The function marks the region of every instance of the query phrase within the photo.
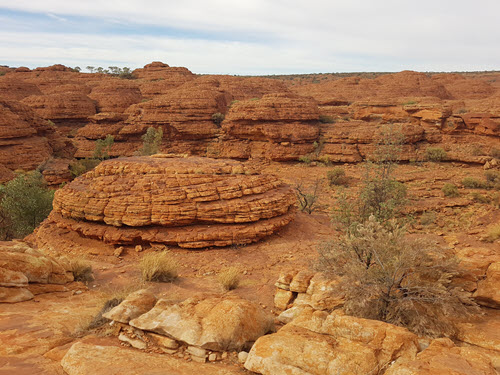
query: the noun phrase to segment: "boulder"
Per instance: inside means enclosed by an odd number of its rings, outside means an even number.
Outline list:
[[[196,296],[176,304],[164,299],[160,299],[152,310],[137,318],[130,321],[129,325],[142,330],[151,331],[184,342],[189,345],[216,351],[235,350],[240,350],[260,337],[274,329],[274,319],[263,310],[258,304],[230,295],[223,296]]]
[[[432,341],[428,348],[418,354],[416,358],[411,360],[404,359],[398,360],[383,374],[385,375],[466,375],[493,375],[497,373],[489,358],[475,348],[465,347],[456,347],[450,339],[445,338],[441,338]]]
[[[61,285],[73,281],[73,276],[71,272],[67,270],[65,265],[49,257],[38,251],[33,249],[25,243],[11,241],[13,242],[0,242],[0,302],[14,303],[28,300],[33,298],[33,293],[29,289],[29,283],[46,284],[54,284]]]
[[[500,262],[491,263],[487,269],[485,279],[478,282],[478,286],[473,296],[481,305],[483,305],[494,308],[500,308]]]
[[[123,323],[128,324],[130,320],[134,319],[138,317],[152,309],[157,301],[155,295],[145,289],[141,289],[128,295],[126,299],[103,315],[104,318]]]
[[[405,329],[381,322],[346,316],[337,311],[330,314],[306,308],[301,314],[276,333],[259,338],[253,346],[245,363],[245,369],[262,374],[284,375],[329,374],[357,374],[361,375],[380,372],[386,369],[391,363],[399,358],[405,358],[414,359],[418,349],[418,343],[417,336]]]

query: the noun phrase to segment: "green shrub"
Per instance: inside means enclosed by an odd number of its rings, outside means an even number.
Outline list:
[[[102,160],[90,158],[86,158],[84,159],[76,160],[70,163],[69,167],[72,177],[75,178],[95,168],[101,161]]]
[[[225,116],[224,114],[217,112],[219,113],[214,113],[211,118],[214,123],[215,124],[219,127],[220,127],[223,120],[224,120]]]
[[[109,154],[114,143],[114,137],[111,135],[107,135],[105,139],[100,139],[96,140],[96,142],[93,157],[94,159],[105,160],[110,158]]]
[[[0,194],[1,198],[0,205],[1,210],[10,223],[13,235],[18,238],[24,237],[30,233],[48,216],[52,209],[52,203],[54,195],[54,191],[47,188],[46,184],[40,172],[34,171],[24,174],[20,174],[14,179],[8,182],[4,185],[0,185]]]
[[[428,147],[426,150],[426,158],[428,161],[439,162],[444,160],[448,157],[446,151],[441,148],[437,147]]]
[[[339,167],[337,167],[327,172],[327,178],[328,180],[330,185],[345,185],[346,183],[346,174],[343,168]]]
[[[334,123],[335,121],[331,116],[325,115],[320,115],[319,117],[319,121],[322,123]]]
[[[442,189],[442,193],[443,192],[445,196],[450,197],[457,197],[460,195],[457,186],[451,183],[445,183]]]
[[[299,161],[308,165],[311,164],[312,161],[310,156],[306,155],[304,155],[299,157]]]
[[[315,183],[314,187],[312,189],[311,187],[305,188],[300,184],[295,185],[295,191],[299,206],[300,212],[305,212],[309,214],[316,210],[320,192],[320,182],[318,178]]]
[[[161,144],[163,136],[163,130],[160,128],[157,129],[153,127],[149,127],[144,135],[141,137],[143,141],[143,145],[140,151],[140,155],[148,156],[156,154],[159,152],[159,148]]]
[[[474,202],[481,203],[485,204],[490,202],[492,200],[487,196],[483,195],[477,192],[473,192],[471,195],[472,198]]]
[[[485,189],[489,187],[488,182],[479,180],[472,177],[466,177],[462,180],[462,184],[465,188],[476,189]]]

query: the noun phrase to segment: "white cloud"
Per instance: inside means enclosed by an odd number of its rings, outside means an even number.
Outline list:
[[[60,62],[70,65],[112,65],[141,66],[153,60],[162,60],[172,65],[185,66],[198,73],[256,74],[287,72],[370,71],[395,71],[405,69],[428,70],[474,70],[499,69],[500,51],[497,47],[500,36],[497,19],[500,9],[500,3],[492,0],[477,0],[472,8],[469,1],[459,0],[453,1],[361,0],[339,1],[258,0],[242,2],[224,0],[208,1],[194,0],[174,1],[74,1],[48,0],[42,1],[16,0],[16,2],[0,0],[0,13],[2,7],[17,11],[39,12],[68,20],[63,24],[72,23],[71,16],[90,17],[100,23],[125,25],[129,33],[106,35],[95,34],[90,28],[88,33],[69,33],[63,29],[50,32],[4,29],[0,25],[0,55],[9,58],[1,62],[16,65],[40,65]],[[152,25],[181,30],[169,36],[139,35],[138,30],[145,33],[144,25]]]

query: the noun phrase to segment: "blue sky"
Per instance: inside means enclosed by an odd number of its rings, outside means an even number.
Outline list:
[[[184,66],[196,73],[255,74],[368,71],[398,71],[406,69],[427,71],[500,70],[500,29],[497,18],[500,13],[500,1],[488,0],[464,1],[349,0],[341,1],[256,0],[244,2],[221,0],[202,1],[196,0],[171,1],[145,0],[72,1],[67,0],[0,0],[0,65],[37,67],[60,63],[70,66],[117,66],[140,67],[152,61],[162,61],[172,66]]]

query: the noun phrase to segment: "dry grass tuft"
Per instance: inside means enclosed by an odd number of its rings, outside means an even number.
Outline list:
[[[177,279],[179,265],[177,261],[170,256],[169,252],[161,252],[159,253],[153,253],[145,254],[141,260],[140,265],[143,281],[171,282]]]
[[[84,314],[78,317],[78,323],[73,333],[73,337],[82,337],[92,331],[97,330],[102,327],[106,323],[110,321],[101,316],[116,306],[117,306],[124,300],[120,298],[113,298],[104,301],[100,309],[90,314]]]
[[[235,267],[228,267],[219,272],[217,279],[223,288],[228,291],[236,289],[240,283],[240,277],[241,273],[239,269]]]
[[[69,270],[73,273],[75,281],[80,281],[86,283],[90,282],[94,280],[92,265],[87,260],[79,258],[73,258],[68,260]]]
[[[488,242],[493,242],[500,238],[500,223],[489,228],[484,238],[485,241]]]

